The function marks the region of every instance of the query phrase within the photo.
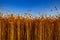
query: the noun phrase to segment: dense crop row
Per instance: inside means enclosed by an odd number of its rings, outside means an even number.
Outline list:
[[[23,18],[25,17],[17,16],[16,18],[12,15],[5,17],[0,16],[0,40],[60,40],[60,17],[59,16],[55,18],[49,17],[44,18],[44,17],[33,18],[32,19],[30,15],[30,17]]]

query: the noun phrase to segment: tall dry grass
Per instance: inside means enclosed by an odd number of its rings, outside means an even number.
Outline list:
[[[55,17],[57,18],[53,17],[55,18],[51,17],[48,17],[44,18],[43,16],[41,17],[36,18],[38,17],[34,18],[30,17],[32,16],[25,17],[27,18],[20,16],[14,17],[14,15],[12,14],[9,16],[4,17],[0,15],[0,40],[60,40],[60,16]]]

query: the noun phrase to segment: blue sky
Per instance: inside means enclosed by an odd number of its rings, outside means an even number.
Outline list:
[[[33,15],[35,16],[40,14],[38,13],[43,14],[51,15],[49,14],[53,13],[53,15],[58,14],[59,14],[60,10],[60,0],[0,0],[0,9],[4,15],[5,13],[6,15],[6,11],[9,10],[11,12],[9,13],[20,14],[25,15],[23,14],[29,11],[27,10],[33,10],[31,11],[32,15]],[[54,9],[55,5],[58,9],[57,11]],[[53,9],[53,11],[51,13],[51,9]],[[14,12],[13,13],[13,11],[14,11]]]

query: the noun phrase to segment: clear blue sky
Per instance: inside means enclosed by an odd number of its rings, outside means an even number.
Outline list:
[[[6,11],[9,10],[10,10],[11,13],[14,11],[15,14],[23,14],[27,12],[27,10],[32,10],[32,15],[39,15],[39,13],[42,14],[48,14],[48,16],[51,12],[50,11],[52,8],[54,10],[53,13],[59,13],[60,11],[60,0],[0,0],[0,10],[2,10],[2,13],[5,14],[6,14]],[[54,7],[56,6],[58,8],[58,12],[56,11],[55,11]]]

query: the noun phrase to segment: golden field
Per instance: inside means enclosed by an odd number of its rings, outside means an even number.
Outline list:
[[[0,16],[0,40],[60,40],[60,16],[55,17],[57,18],[53,17],[48,17],[44,18],[43,16],[41,17],[36,18],[38,17],[34,18],[33,18],[30,16],[25,18],[21,16],[18,16],[15,18],[12,13],[10,16],[4,17]]]

